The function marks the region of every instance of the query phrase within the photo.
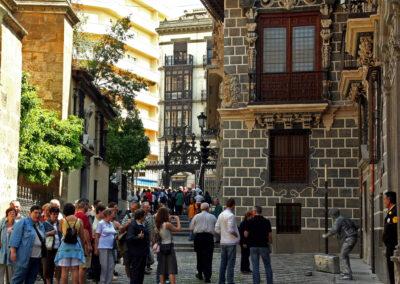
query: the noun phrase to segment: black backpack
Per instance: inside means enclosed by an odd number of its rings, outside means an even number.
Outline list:
[[[65,220],[67,223],[68,227],[66,231],[66,233],[64,237],[64,243],[71,244],[76,244],[78,241],[77,235],[77,231],[75,227],[76,224],[78,220],[76,220],[72,228],[71,226],[70,226],[68,221],[65,218]]]

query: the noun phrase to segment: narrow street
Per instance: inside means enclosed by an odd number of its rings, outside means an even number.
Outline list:
[[[355,256],[351,259],[354,277],[354,281],[345,281],[339,280],[339,275],[328,274],[314,271],[313,266],[313,254],[272,254],[272,266],[274,274],[274,283],[303,283],[326,284],[330,283],[347,284],[347,283],[358,284],[372,283],[376,284],[381,283],[376,276],[371,274],[368,266]],[[192,247],[192,243],[188,241],[188,221],[182,216],[182,222],[183,230],[174,237],[176,247],[178,263],[178,268],[177,283],[184,284],[188,283],[195,284],[205,283],[195,278],[196,270],[196,257]],[[237,284],[242,283],[252,283],[252,274],[246,275],[240,273],[240,249],[238,248],[235,271],[235,281]],[[220,256],[219,250],[217,247],[214,252],[213,263],[213,268],[212,283],[218,283]],[[124,267],[118,264],[116,269],[120,275],[117,281],[112,282],[117,284],[128,283],[128,279],[125,274]],[[157,264],[154,263],[152,274],[145,277],[145,284],[154,284],[156,277],[155,272]],[[260,268],[263,280],[264,278],[264,269]],[[312,276],[306,276],[306,272],[312,272]]]

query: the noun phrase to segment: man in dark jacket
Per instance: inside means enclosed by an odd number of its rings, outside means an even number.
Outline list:
[[[384,204],[387,209],[387,213],[384,224],[383,241],[386,247],[386,253],[387,267],[389,276],[390,284],[395,284],[394,273],[394,264],[390,259],[394,252],[395,248],[397,245],[397,225],[398,221],[396,203],[396,193],[388,191],[384,193]]]
[[[134,218],[135,220],[129,224],[126,240],[127,242],[130,267],[130,283],[133,284],[143,283],[144,280],[145,268],[149,251],[149,234],[144,225],[145,213],[143,209],[139,209],[135,211]]]
[[[341,280],[352,280],[352,271],[350,265],[350,258],[349,256],[357,241],[358,235],[358,229],[354,222],[350,219],[342,216],[339,210],[334,208],[329,211],[330,216],[335,220],[331,229],[328,233],[322,235],[323,239],[333,235],[338,235],[338,236],[342,243],[341,247],[340,258],[342,265],[343,270]]]

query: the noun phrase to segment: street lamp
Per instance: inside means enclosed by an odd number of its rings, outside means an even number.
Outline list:
[[[201,130],[201,134],[203,137],[203,131],[206,126],[207,118],[207,116],[203,113],[205,112],[201,112],[200,115],[197,116],[199,124],[199,126]]]
[[[206,126],[207,116],[203,113],[205,112],[201,112],[201,114],[197,116],[199,124],[199,126],[201,130],[200,151],[200,161],[201,165],[200,170],[199,183],[200,189],[204,191],[204,178],[206,166],[208,162],[208,160],[210,153],[209,144],[210,146],[210,141],[208,141],[204,140],[204,130]]]
[[[327,164],[325,164],[324,171],[324,177],[325,195],[325,216],[325,234],[329,233],[328,232],[328,189],[327,168]],[[328,238],[325,238],[325,254],[328,254],[329,251],[328,246]]]

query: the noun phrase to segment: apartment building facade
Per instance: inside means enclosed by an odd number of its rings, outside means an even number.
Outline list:
[[[161,156],[163,160],[166,142],[171,151],[174,133],[176,135],[178,143],[185,134],[189,143],[194,133],[199,148],[199,141],[202,134],[198,122],[197,116],[203,113],[208,116],[209,97],[207,87],[207,68],[210,64],[212,53],[212,19],[204,8],[187,11],[178,18],[162,21],[157,29],[160,36],[160,53],[162,65],[160,69],[161,74],[160,79],[161,99],[160,104],[159,137],[161,149]],[[194,187],[198,181],[195,173],[181,172],[172,176],[170,185],[173,189],[181,186]],[[205,184],[206,190],[213,191],[216,181],[214,172],[208,171],[205,176]],[[215,146],[215,132],[210,131],[211,127],[203,130],[203,135],[207,132],[207,137],[213,141],[212,146]]]
[[[160,21],[164,20],[169,13],[166,7],[162,4],[153,0],[118,0],[114,1],[98,0],[75,0],[74,3],[76,8],[82,15],[85,20],[82,30],[89,35],[95,37],[106,33],[113,22],[122,17],[130,15],[132,27],[130,32],[134,37],[125,43],[127,50],[125,58],[119,61],[116,67],[131,72],[146,84],[146,88],[136,93],[135,102],[145,129],[145,134],[149,137],[150,145],[150,153],[146,160],[151,161],[157,161],[159,157],[160,146],[158,141],[159,121],[158,123],[160,94],[158,65],[159,67],[159,58],[158,35],[156,31]],[[151,187],[157,186],[158,177],[156,173],[147,172],[135,178],[135,184],[139,186]]]

